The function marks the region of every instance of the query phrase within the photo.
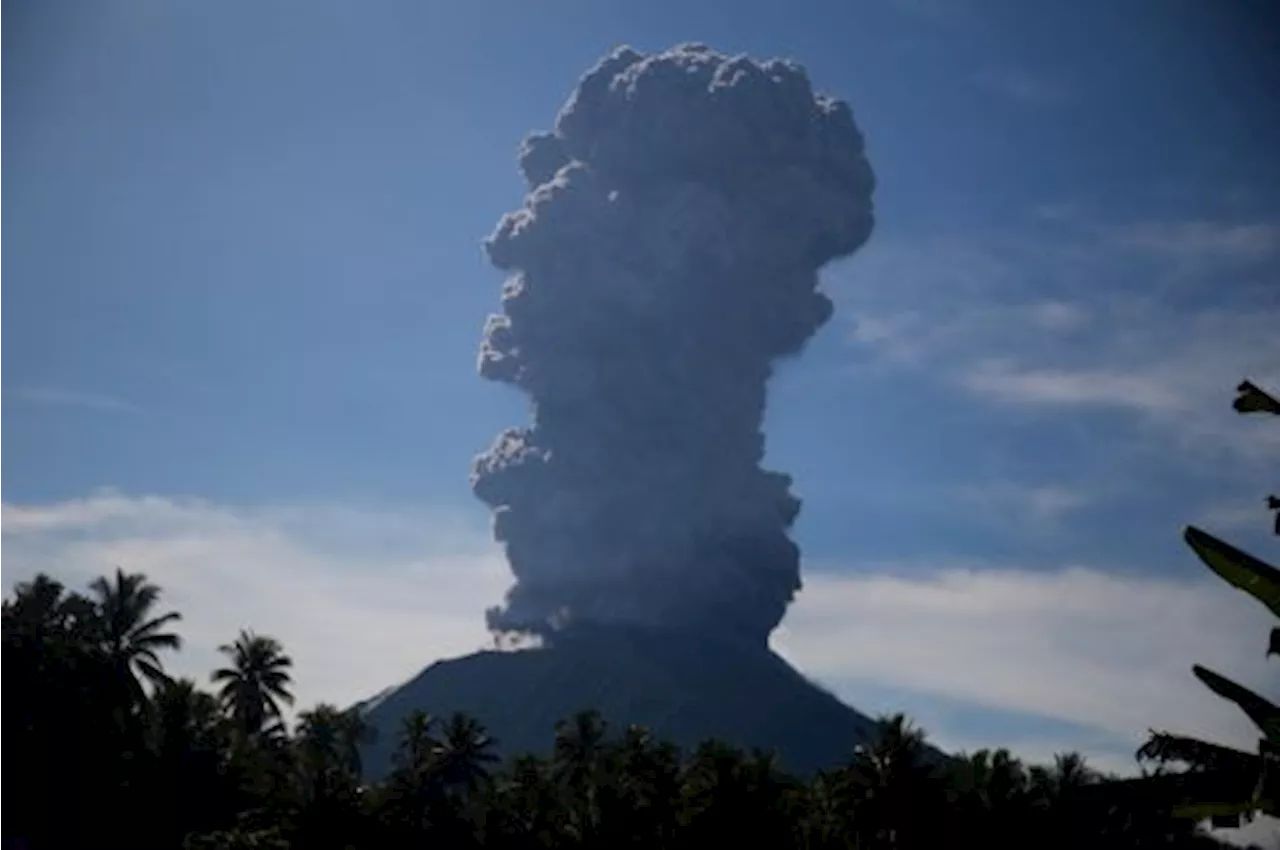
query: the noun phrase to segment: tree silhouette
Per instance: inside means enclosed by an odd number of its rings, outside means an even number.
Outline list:
[[[1257,813],[1280,814],[1280,706],[1224,676],[1197,664],[1192,667],[1193,674],[1214,693],[1236,704],[1262,732],[1256,755],[1185,736],[1155,731],[1138,751],[1138,758],[1162,765],[1171,763],[1184,765],[1186,772],[1174,775],[1162,774],[1149,778],[1142,784],[1151,794],[1157,794],[1180,816],[1196,820],[1210,818],[1216,825],[1235,826]],[[1194,526],[1186,527],[1183,538],[1205,566],[1229,584],[1256,599],[1280,619],[1280,570]],[[1232,406],[1241,414],[1263,413],[1280,416],[1280,402],[1247,379],[1237,387],[1238,396]],[[1271,628],[1266,655],[1280,653],[1280,626]],[[1268,508],[1279,507],[1274,496],[1268,498]],[[1280,523],[1274,529],[1280,534]]]
[[[292,705],[294,699],[290,690],[292,661],[275,638],[255,634],[248,630],[243,630],[232,644],[219,646],[219,651],[230,659],[230,666],[217,669],[212,675],[212,681],[219,686],[219,698],[235,720],[240,731],[246,738],[258,735],[266,729],[269,721],[282,718],[282,705]]]
[[[182,618],[176,611],[154,617],[150,615],[160,597],[160,588],[148,582],[144,573],[127,574],[118,568],[112,580],[102,577],[96,579],[89,585],[98,607],[97,629],[99,642],[109,664],[126,674],[126,680],[134,698],[141,702],[143,698],[142,680],[155,685],[168,681],[157,652],[161,650],[177,650],[182,647],[179,635],[162,630]]]
[[[203,692],[191,679],[148,678],[128,647],[166,647],[132,640],[163,634],[147,612],[120,618],[122,640],[108,641],[100,604],[45,575],[18,585],[3,605],[4,659],[11,696],[3,712],[11,781],[4,786],[5,836],[35,850],[87,847],[208,850],[232,848],[394,850],[432,846],[456,848],[667,848],[692,850],[729,843],[792,850],[909,850],[976,841],[991,847],[1220,848],[1194,821],[1174,817],[1169,800],[1139,783],[1105,782],[1076,755],[1062,755],[1053,764],[1025,766],[1004,749],[946,758],[928,745],[925,735],[902,714],[881,718],[875,735],[840,767],[811,776],[791,775],[774,753],[708,740],[687,754],[642,726],[611,727],[597,711],[579,712],[549,730],[547,750],[498,761],[495,742],[477,719],[457,712],[442,723],[419,711],[402,723],[390,775],[377,781],[362,776],[360,750],[369,733],[361,711],[321,703],[300,714],[292,734],[285,728],[280,708],[290,702],[291,664],[279,642],[246,631],[222,649],[230,663],[212,676],[218,693]],[[1251,771],[1257,757],[1167,735],[1159,740],[1164,754],[1198,766],[1179,774],[1158,774],[1181,782]],[[123,600],[159,596],[144,580],[119,573],[101,582],[124,611]],[[100,809],[113,814],[105,819],[70,816]],[[1181,785],[1179,801],[1201,786]]]

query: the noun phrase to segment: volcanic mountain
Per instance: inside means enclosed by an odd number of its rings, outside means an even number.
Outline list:
[[[472,463],[471,489],[493,512],[493,532],[511,568],[513,584],[485,618],[493,634],[534,639],[542,648],[477,654],[431,665],[412,681],[364,705],[382,739],[367,759],[371,773],[385,771],[399,719],[419,707],[438,716],[464,710],[486,725],[507,754],[547,748],[556,722],[592,708],[614,724],[640,724],[686,747],[713,736],[745,747],[776,749],[784,765],[801,772],[836,763],[870,732],[871,722],[810,682],[769,649],[768,640],[801,585],[800,550],[789,534],[802,505],[787,474],[762,468],[768,383],[778,362],[798,356],[835,310],[818,273],[831,261],[854,254],[872,233],[874,176],[849,104],[814,90],[803,67],[788,60],[727,56],[699,43],[650,54],[620,46],[584,74],[548,131],[528,135],[518,155],[527,190],[522,207],[503,216],[485,244],[490,263],[504,273],[500,312],[486,320],[478,357],[481,376],[514,387],[530,399],[530,423],[505,429]]]
[[[618,626],[567,631],[551,646],[511,651],[485,651],[432,664],[411,680],[362,704],[366,718],[379,734],[365,754],[365,771],[375,778],[388,771],[401,718],[419,707],[438,718],[462,710],[484,723],[502,756],[550,752],[555,724],[581,710],[598,709],[615,732],[629,724],[641,725],[688,750],[710,737],[738,746],[776,751],[781,766],[801,774],[840,764],[873,731],[874,723],[805,678],[775,652],[748,645],[717,644],[694,636]]]

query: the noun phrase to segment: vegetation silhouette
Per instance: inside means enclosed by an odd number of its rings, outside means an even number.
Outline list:
[[[1185,736],[1155,731],[1137,753],[1139,758],[1157,764],[1162,770],[1155,775],[1121,785],[1152,798],[1178,816],[1194,820],[1209,819],[1218,826],[1235,826],[1259,813],[1280,816],[1280,706],[1224,676],[1197,664],[1192,667],[1193,674],[1216,694],[1236,704],[1262,732],[1255,754]],[[1202,562],[1223,580],[1261,602],[1274,615],[1280,619],[1280,570],[1195,526],[1186,527],[1183,538]],[[1241,414],[1263,413],[1280,416],[1280,402],[1247,379],[1238,386],[1233,408]],[[1280,625],[1272,627],[1265,654],[1280,654]],[[1266,505],[1269,510],[1280,508],[1280,500],[1268,495]],[[1183,766],[1181,772],[1165,773],[1163,768],[1170,764]],[[1280,536],[1280,517],[1274,530]]]
[[[18,585],[3,605],[3,656],[11,689],[4,715],[9,781],[4,785],[5,845],[32,848],[186,848],[192,850],[455,847],[514,848],[703,848],[725,842],[777,848],[921,848],[974,840],[990,847],[1211,848],[1225,846],[1157,798],[1092,771],[1077,754],[1061,755],[1050,765],[1026,765],[1003,749],[939,759],[922,732],[901,715],[880,718],[868,743],[849,752],[838,767],[802,776],[782,769],[774,753],[709,739],[686,751],[636,725],[615,729],[596,711],[578,712],[551,729],[547,749],[498,761],[496,742],[477,720],[459,712],[441,720],[420,711],[405,716],[396,736],[393,769],[377,783],[362,779],[361,753],[371,731],[361,711],[322,704],[299,713],[290,731],[280,705],[290,702],[291,664],[276,640],[246,631],[223,649],[231,664],[211,674],[216,693],[164,674],[162,653],[181,644],[166,628],[177,616],[152,616],[162,592],[142,575],[118,572],[113,580],[94,581],[90,594],[75,593],[45,574]]]

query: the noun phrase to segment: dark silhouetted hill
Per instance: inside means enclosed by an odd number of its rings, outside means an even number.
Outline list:
[[[378,778],[388,772],[402,717],[419,708],[439,718],[461,710],[479,719],[498,741],[498,752],[505,757],[526,752],[550,751],[556,722],[587,708],[598,709],[615,732],[629,723],[640,724],[688,749],[712,737],[740,746],[777,750],[783,767],[804,774],[843,762],[872,731],[875,723],[803,677],[792,666],[767,648],[718,645],[699,637],[592,626],[558,638],[554,646],[514,651],[485,651],[432,664],[412,680],[365,702],[363,708],[378,737],[365,753],[366,774]]]

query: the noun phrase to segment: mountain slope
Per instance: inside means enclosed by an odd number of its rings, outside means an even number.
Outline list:
[[[432,664],[412,680],[361,705],[378,735],[365,754],[366,771],[372,778],[386,774],[401,719],[418,707],[438,717],[463,710],[479,719],[496,738],[501,755],[549,751],[556,722],[586,708],[598,709],[613,728],[639,723],[687,748],[712,737],[745,747],[776,749],[785,768],[804,773],[839,763],[874,730],[874,723],[809,681],[777,655],[765,648],[722,645],[692,636],[643,632],[630,629],[595,627],[558,638],[554,646],[508,652],[488,651]]]

